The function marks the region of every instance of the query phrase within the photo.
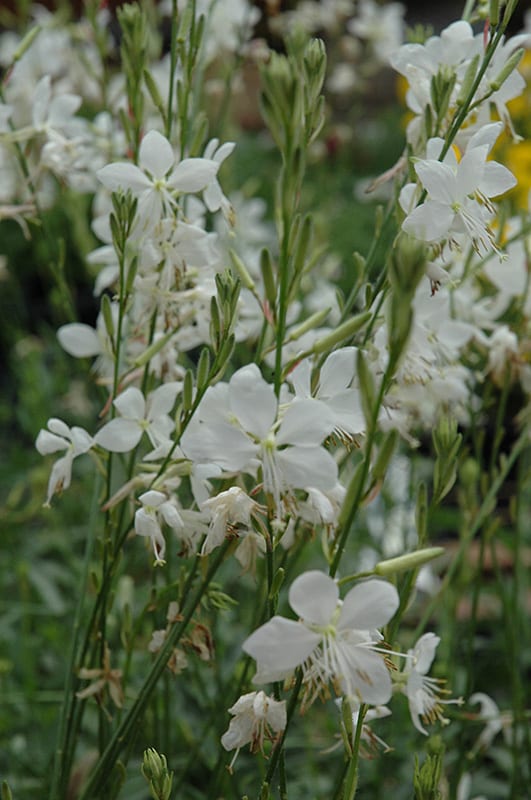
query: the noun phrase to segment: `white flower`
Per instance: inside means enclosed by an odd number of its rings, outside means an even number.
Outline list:
[[[301,618],[298,622],[277,616],[256,630],[243,644],[243,649],[257,661],[257,672],[253,682],[260,683],[282,680],[291,674],[296,667],[302,666],[304,675],[305,701],[310,704],[318,694],[326,694],[329,681],[333,682],[337,694],[345,694],[374,705],[385,704],[391,696],[391,680],[384,660],[377,650],[382,638],[376,629],[386,624],[396,611],[399,601],[395,587],[383,580],[371,580],[358,584],[348,592],[343,602],[339,601],[339,590],[334,580],[321,571],[309,571],[299,576],[292,584],[289,594],[290,605]]]
[[[139,497],[142,507],[136,511],[134,524],[136,535],[150,537],[155,557],[155,565],[163,565],[166,546],[161,527],[161,520],[169,526],[180,532],[184,529],[184,524],[176,506],[164,493],[150,489]]]
[[[484,130],[479,131],[471,141],[462,159],[458,162],[454,152],[450,149],[444,162],[431,158],[415,160],[414,167],[418,177],[427,194],[426,200],[409,213],[402,226],[403,230],[419,239],[429,242],[441,241],[455,233],[463,233],[481,256],[497,250],[494,234],[488,225],[493,212],[489,199],[506,192],[516,184],[516,179],[506,167],[494,161],[486,161],[492,145],[490,134],[492,130],[499,132],[499,126],[488,126],[489,140],[481,139],[485,143],[479,144],[477,138]],[[407,185],[402,191],[401,203],[410,196]]]
[[[138,215],[145,224],[152,228],[160,219],[163,212],[174,206],[176,193],[194,193],[204,189],[215,178],[219,165],[216,161],[199,158],[185,159],[175,166],[175,157],[171,144],[162,134],[152,130],[145,135],[139,149],[139,166],[129,163],[120,163],[110,164],[97,171],[97,177],[110,191],[129,190],[139,200]]]
[[[440,695],[446,691],[441,688],[441,680],[427,677],[427,673],[431,667],[440,638],[431,632],[420,637],[414,649],[408,651],[408,663],[402,674],[407,678],[406,684],[402,691],[406,694],[413,723],[416,729],[423,734],[428,735],[427,731],[422,727],[421,720],[425,723],[432,723],[437,719],[445,725],[450,721],[442,716],[442,704],[462,704],[462,699],[442,700]]]
[[[61,419],[52,418],[47,421],[48,430],[42,429],[38,434],[35,445],[41,456],[64,450],[66,454],[54,463],[49,479],[46,505],[50,505],[50,500],[54,493],[59,493],[70,486],[71,478],[72,464],[75,457],[89,451],[94,444],[94,440],[83,428],[75,426],[70,429]]]
[[[281,497],[294,489],[317,488],[327,491],[335,486],[337,478],[337,464],[331,455],[321,446],[321,442],[332,432],[335,424],[323,405],[311,398],[292,401],[279,419],[278,402],[273,389],[262,377],[259,368],[253,363],[235,372],[228,384],[219,384],[208,389],[191,423],[183,434],[181,441],[182,450],[194,463],[213,463],[228,471],[246,471],[254,474],[261,463],[264,491],[272,496],[279,514]]]
[[[215,175],[203,192],[203,197],[205,204],[210,212],[214,212],[222,209],[224,215],[230,222],[234,216],[234,212],[229,201],[222,192],[219,182]],[[220,146],[218,138],[214,138],[206,146],[203,156],[205,159],[214,161],[219,167],[223,162],[233,151],[235,146],[235,142],[227,142]]]
[[[207,511],[210,515],[209,531],[202,548],[202,555],[208,554],[216,547],[220,546],[223,542],[227,533],[233,531],[238,534],[247,532],[251,525],[251,518],[258,508],[258,504],[254,501],[239,487],[235,486],[203,502],[201,506],[201,511]],[[242,532],[239,527],[243,528]]]
[[[285,701],[278,701],[268,696],[262,691],[244,694],[229,710],[233,716],[228,729],[221,738],[221,743],[226,750],[238,749],[249,743],[252,751],[263,750],[264,737],[273,740],[285,729],[287,717]]]
[[[511,729],[513,722],[513,715],[509,712],[501,712],[494,700],[488,695],[482,692],[478,692],[471,695],[468,702],[472,704],[480,704],[480,712],[474,718],[485,722],[485,726],[472,749],[470,755],[471,757],[481,751],[487,750],[490,746],[497,735],[501,732],[507,745],[510,746],[511,740]]]
[[[302,398],[312,397],[323,404],[323,416],[332,418],[334,425],[334,433],[340,437],[349,440],[365,431],[366,425],[363,413],[358,389],[352,385],[354,378],[357,347],[343,347],[334,351],[327,357],[320,370],[318,384],[312,393],[312,365],[310,359],[303,359],[290,374],[289,379],[293,386],[297,397]]]
[[[171,447],[170,435],[174,428],[174,423],[169,415],[181,386],[180,382],[170,382],[159,387],[149,395],[146,402],[141,391],[135,387],[129,387],[112,402],[122,416],[104,425],[96,435],[95,440],[98,445],[111,452],[128,452],[138,445],[145,431],[154,449],[145,459],[151,460],[165,456]]]

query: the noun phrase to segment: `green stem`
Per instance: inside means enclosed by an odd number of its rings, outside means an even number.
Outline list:
[[[97,763],[95,768],[79,799],[87,800],[103,787],[113,768],[121,751],[138,723],[155,688],[166,667],[172,652],[184,634],[188,625],[201,601],[205,592],[223,560],[231,541],[226,541],[219,549],[209,568],[205,577],[196,590],[189,602],[189,606],[180,623],[171,628],[134,702],[109,742],[105,751]]]
[[[357,789],[359,773],[359,754],[364,718],[368,707],[362,703],[359,710],[356,728],[351,757],[346,775],[343,793],[343,800],[354,800]]]
[[[458,550],[443,579],[438,593],[428,603],[412,637],[415,642],[423,632],[432,615],[435,608],[440,601],[440,596],[444,594],[453,579],[468,546],[476,534],[481,528],[492,512],[493,504],[503,483],[519,457],[529,443],[529,430],[524,430],[515,444],[510,454],[501,464],[498,475],[493,481],[472,524],[461,540]]]
[[[71,637],[71,643],[66,672],[65,685],[57,738],[58,745],[55,754],[53,772],[50,791],[50,800],[60,800],[65,795],[66,785],[72,762],[76,738],[71,731],[73,707],[77,699],[74,692],[76,657],[87,587],[90,564],[94,548],[95,537],[94,532],[96,528],[95,521],[98,508],[99,478],[97,474],[94,485],[88,528],[89,532],[86,542],[83,569]]]

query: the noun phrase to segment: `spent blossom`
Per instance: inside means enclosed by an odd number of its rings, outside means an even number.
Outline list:
[[[228,729],[221,738],[221,743],[226,750],[239,749],[249,743],[252,751],[263,750],[264,738],[274,741],[285,728],[287,719],[286,705],[285,701],[278,701],[268,696],[262,691],[257,691],[242,695],[228,711],[233,716]]]

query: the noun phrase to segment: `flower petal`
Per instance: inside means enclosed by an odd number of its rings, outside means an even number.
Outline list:
[[[151,130],[143,137],[139,150],[139,163],[143,169],[148,171],[157,179],[163,178],[173,165],[175,160],[174,152],[168,140],[156,130]]]
[[[277,409],[277,401],[273,387],[264,380],[258,367],[254,364],[250,364],[236,371],[229,382],[229,403],[231,411],[240,423],[244,430],[255,435],[263,440],[268,434],[276,417]]]
[[[361,630],[370,630],[379,628],[386,624],[396,611],[399,604],[399,598],[396,588],[388,581],[373,579],[355,585],[345,596],[337,628],[343,630],[350,628]]]
[[[200,158],[189,158],[180,162],[174,170],[167,182],[170,187],[182,192],[191,193],[199,191],[205,188],[216,175],[219,167],[217,163],[211,160]]]
[[[113,403],[122,416],[136,420],[140,420],[144,419],[145,409],[145,401],[142,393],[137,387],[129,387],[116,398]]]
[[[327,406],[317,399],[309,398],[300,399],[296,398],[285,412],[276,439],[277,445],[288,444],[294,444],[302,447],[320,445],[325,438],[334,430],[334,422],[333,417],[328,410]]]
[[[309,630],[305,625],[279,616],[275,616],[251,634],[242,645],[242,649],[257,661],[257,674],[253,682],[264,683],[280,679],[286,676],[299,665],[306,660],[319,643],[321,639],[320,635]]]
[[[95,356],[100,354],[102,350],[101,343],[95,329],[86,324],[78,323],[70,323],[60,327],[57,332],[57,337],[61,346],[68,354],[78,358]]]
[[[119,189],[130,189],[135,196],[148,189],[152,188],[152,184],[144,172],[135,165],[123,161],[118,163],[110,164],[96,171],[96,175],[103,185],[111,191],[115,191]]]
[[[314,570],[303,573],[297,577],[292,584],[289,593],[289,602],[292,608],[304,621],[319,625],[327,625],[336,609],[339,596],[338,586],[332,578],[320,571]]]
[[[275,458],[282,471],[285,483],[293,488],[305,489],[310,487],[320,489],[324,491],[332,489],[336,485],[338,474],[337,464],[332,456],[322,447],[302,447],[296,446],[287,448],[275,454]]]
[[[114,419],[102,427],[95,437],[96,444],[111,452],[128,452],[134,448],[140,441],[142,434],[142,430],[138,424],[132,420],[122,419]]]

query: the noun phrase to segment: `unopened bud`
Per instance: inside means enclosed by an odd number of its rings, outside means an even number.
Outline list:
[[[242,260],[235,251],[231,249],[229,252],[231,262],[239,277],[243,286],[252,292],[255,292],[255,283]]]
[[[365,324],[372,316],[371,312],[367,311],[353,317],[340,325],[333,331],[315,342],[312,348],[313,353],[318,354],[331,351],[335,346],[340,344],[351,338],[353,335],[363,328]]]
[[[498,91],[512,73],[518,66],[525,52],[525,48],[518,48],[510,57],[494,80],[490,82],[490,87],[493,92]]]
[[[142,773],[148,782],[152,796],[156,800],[170,800],[173,777],[173,771],[171,774],[167,767],[166,757],[159,754],[155,749],[151,748],[144,752],[143,762],[141,768]]]
[[[445,550],[441,547],[426,548],[410,553],[393,558],[378,562],[374,568],[375,574],[382,576],[387,576],[415,569],[427,563],[444,554]]]

